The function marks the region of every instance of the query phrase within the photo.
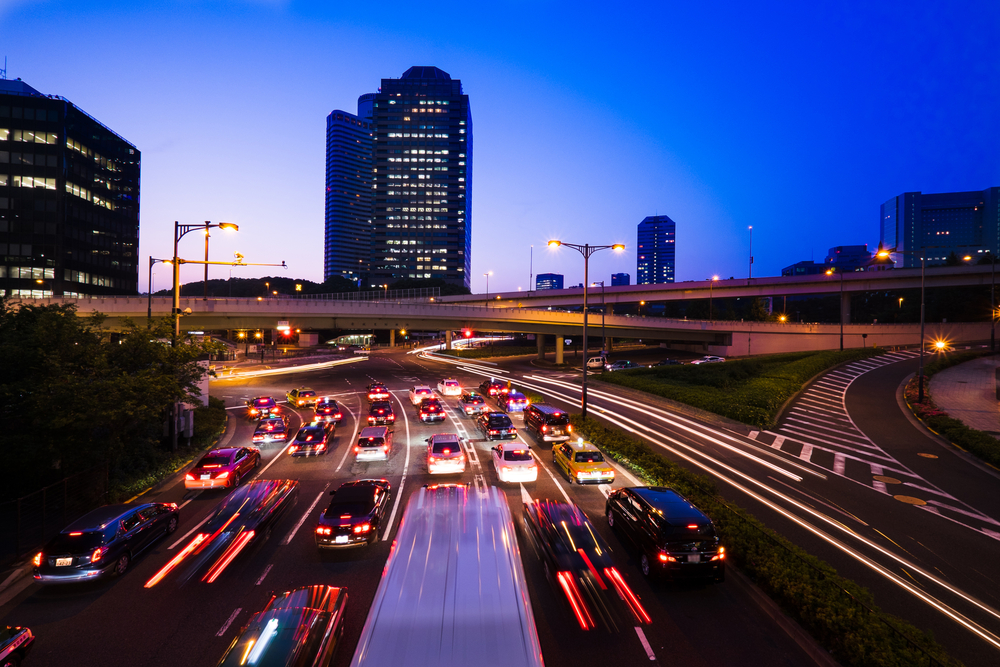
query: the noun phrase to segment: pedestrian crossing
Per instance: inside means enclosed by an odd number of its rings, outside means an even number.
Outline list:
[[[1000,541],[1000,522],[974,509],[929,482],[887,453],[856,426],[846,408],[845,396],[852,383],[864,374],[891,364],[915,358],[920,351],[900,351],[855,362],[829,372],[813,382],[803,393],[794,400],[776,428],[752,436],[760,443],[878,492],[895,497],[948,520],[961,524]]]

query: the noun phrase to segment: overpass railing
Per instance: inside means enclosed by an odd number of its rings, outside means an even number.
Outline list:
[[[280,295],[280,298],[289,298],[313,300],[348,301],[430,301],[441,296],[441,290],[439,286],[429,288],[417,288],[398,290],[377,290],[357,292],[322,294],[308,294]]]

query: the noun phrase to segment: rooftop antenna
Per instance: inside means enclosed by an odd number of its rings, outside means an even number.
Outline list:
[[[5,55],[4,60],[4,66],[0,71],[0,80],[6,80],[7,78],[7,58]]]

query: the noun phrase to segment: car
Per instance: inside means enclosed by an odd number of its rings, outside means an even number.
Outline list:
[[[327,421],[339,425],[343,418],[343,411],[335,399],[327,397],[323,397],[317,400],[315,407],[314,421]]]
[[[651,367],[667,366],[676,365],[682,365],[681,361],[674,359],[664,359],[659,361],[655,364],[651,365]]]
[[[583,631],[594,629],[599,621],[610,630],[636,623],[651,624],[651,618],[614,564],[609,548],[584,512],[574,504],[542,499],[537,499],[525,504],[522,519],[522,532],[557,590],[565,595],[569,607]]]
[[[248,411],[247,416],[252,419],[259,419],[269,415],[277,410],[277,403],[271,396],[263,396],[248,400],[246,403]]]
[[[284,415],[273,414],[260,420],[251,439],[253,443],[285,442],[288,437],[288,417]]]
[[[186,489],[200,489],[233,488],[239,485],[242,478],[260,465],[261,457],[260,450],[255,447],[216,448],[207,452],[191,470],[185,474],[184,483]]]
[[[390,397],[390,393],[386,385],[380,382],[373,382],[367,386],[367,398],[370,403],[378,401],[387,401]]]
[[[422,422],[444,421],[446,417],[445,412],[440,400],[433,398],[425,398],[420,404],[418,411],[419,417]]]
[[[201,581],[208,584],[215,582],[229,565],[244,549],[268,538],[281,518],[298,499],[298,480],[258,479],[239,487],[219,502],[203,523],[197,527],[197,532],[183,548],[144,584],[144,588],[152,588],[161,582],[173,571],[181,566],[188,557],[195,556],[189,563],[190,570],[184,581],[201,572]]]
[[[488,412],[480,415],[477,419],[476,423],[479,430],[488,440],[501,439],[517,439],[517,434],[516,429],[510,419],[505,413],[497,412]]]
[[[511,390],[508,394],[501,393],[496,397],[496,401],[500,409],[508,413],[523,412],[529,404],[529,400],[523,393]]]
[[[510,443],[501,443],[491,448],[491,455],[494,467],[499,481],[516,483],[537,481],[538,467],[529,447],[523,443],[518,441]]]
[[[639,365],[627,360],[622,360],[611,363],[609,362],[605,367],[605,371],[615,371],[639,368]]]
[[[604,369],[606,362],[606,356],[600,356],[596,357],[588,358],[586,366],[588,370],[600,370]]]
[[[376,426],[363,428],[358,437],[354,450],[357,461],[378,460],[387,460],[391,451],[393,434],[386,426]]]
[[[286,392],[286,398],[288,403],[294,407],[302,407],[315,406],[317,401],[317,396],[315,391],[307,387],[300,387]]]
[[[296,457],[326,454],[329,450],[330,442],[334,433],[334,425],[330,422],[314,421],[300,428],[288,450],[291,456]]]
[[[679,493],[668,487],[632,487],[613,490],[607,499],[605,510],[609,526],[638,549],[641,570],[646,577],[664,576],[674,579],[703,579],[721,583],[725,577],[725,548],[721,544],[713,523],[707,516]]]
[[[723,357],[709,355],[705,355],[700,359],[694,360],[689,363],[696,365],[711,363],[718,363],[725,362],[725,358]]]
[[[391,489],[390,483],[385,479],[362,479],[344,483],[337,490],[329,492],[332,497],[328,506],[320,515],[314,531],[317,548],[337,548],[370,545],[378,540],[378,533],[384,522],[386,513],[390,505],[389,501]]]
[[[418,406],[425,398],[429,398],[434,396],[433,390],[429,386],[423,385],[415,385],[408,391],[409,399],[413,405]]]
[[[490,408],[487,404],[485,398],[477,392],[470,390],[463,392],[459,400],[459,408],[468,416],[477,415],[485,412],[489,412]]]
[[[525,429],[533,434],[535,438],[543,442],[561,442],[571,439],[572,426],[569,422],[569,416],[566,411],[545,403],[536,403],[528,406],[524,413],[524,423]]]
[[[463,393],[463,389],[459,382],[452,378],[446,378],[439,381],[437,385],[437,390],[441,396],[459,396]]]
[[[615,470],[605,460],[599,449],[594,445],[580,438],[575,442],[565,442],[552,449],[553,462],[556,466],[570,481],[574,481],[579,484],[592,483],[613,483],[615,479]]]
[[[329,665],[341,642],[347,598],[347,588],[324,585],[311,585],[272,595],[261,611],[254,614],[228,648],[217,667],[236,667],[246,665]]]
[[[179,524],[179,509],[176,503],[143,503],[110,505],[97,508],[73,522],[47,543],[32,559],[34,579],[44,584],[65,583],[94,580],[113,575],[122,576],[128,569],[133,559],[163,536],[175,532]]]
[[[479,388],[480,392],[484,395],[493,398],[500,394],[509,392],[509,388],[508,383],[495,379],[491,379],[482,383]]]
[[[5,626],[4,630],[0,632],[0,667],[17,667],[27,656],[32,648],[35,637],[29,628],[17,626]]]
[[[435,434],[426,440],[427,444],[426,455],[428,474],[464,473],[466,468],[466,456],[461,446],[461,441],[458,435],[451,433],[449,434]]]
[[[387,401],[377,401],[370,404],[368,420],[369,425],[382,425],[393,424],[395,420],[394,412],[391,404]]]

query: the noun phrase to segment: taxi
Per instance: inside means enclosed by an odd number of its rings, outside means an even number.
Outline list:
[[[409,390],[408,395],[410,402],[415,406],[419,406],[424,399],[434,397],[434,393],[430,386],[424,385],[415,385]]]
[[[251,399],[246,402],[248,412],[247,413],[248,418],[253,419],[259,419],[267,416],[277,411],[277,404],[273,398],[269,396],[264,396]]]
[[[387,401],[390,397],[390,393],[385,384],[376,381],[368,385],[367,390],[367,398],[370,404],[377,401]]]
[[[317,401],[317,395],[315,391],[307,387],[300,387],[286,392],[286,399],[289,405],[296,407],[300,407],[315,406]]]
[[[456,379],[450,378],[446,378],[438,381],[437,388],[438,392],[443,396],[459,396],[463,393],[463,389],[460,383]]]
[[[580,438],[575,442],[566,442],[552,449],[553,461],[557,468],[571,480],[579,484],[592,483],[613,483],[615,478],[615,470],[607,463],[603,455],[597,447]]]

